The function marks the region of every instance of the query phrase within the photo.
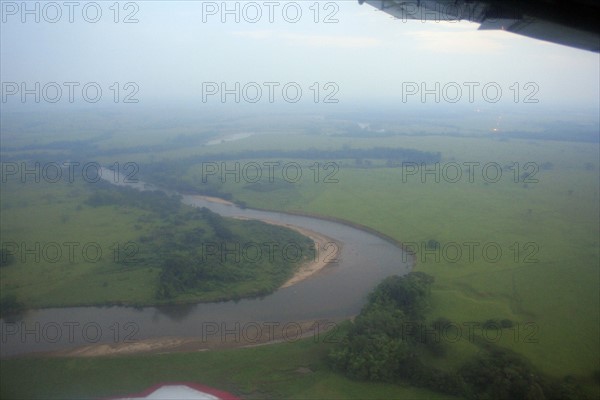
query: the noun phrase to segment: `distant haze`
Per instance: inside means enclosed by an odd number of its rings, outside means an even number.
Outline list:
[[[467,22],[401,21],[354,1],[337,2],[278,2],[271,8],[264,2],[227,2],[227,10],[221,9],[223,2],[152,2],[99,2],[100,10],[83,2],[71,9],[59,2],[59,9],[36,2],[27,3],[30,11],[23,11],[21,2],[3,2],[0,47],[2,91],[2,106],[8,108],[22,106],[20,85],[25,81],[25,104],[36,106],[33,91],[38,90],[41,105],[74,107],[89,104],[82,96],[82,87],[93,82],[102,90],[101,104],[122,104],[128,96],[142,104],[192,104],[202,108],[222,104],[221,89],[230,90],[224,99],[228,105],[237,105],[235,90],[241,104],[258,108],[282,106],[291,110],[306,105],[334,108],[356,104],[381,104],[401,108],[440,103],[453,107],[480,105],[494,107],[517,106],[535,111],[549,107],[598,109],[599,67],[598,54],[547,43],[499,31],[476,31],[477,25]],[[56,85],[60,86],[62,97],[53,104],[58,95]],[[296,93],[298,86],[302,92],[298,103]],[[88,88],[90,97],[94,96],[95,87]],[[283,96],[282,91],[287,83],[289,92]],[[73,103],[67,99],[72,88]],[[270,89],[274,97],[269,102]]]

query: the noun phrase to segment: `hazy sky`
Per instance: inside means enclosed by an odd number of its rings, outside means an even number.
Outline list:
[[[118,16],[113,2],[74,2],[73,9],[64,3],[28,2],[29,9],[39,8],[39,23],[35,14],[23,14],[22,3],[2,1],[1,50],[1,77],[6,104],[20,103],[20,95],[6,94],[24,81],[29,89],[55,81],[64,91],[59,103],[68,104],[69,87],[62,82],[73,82],[75,103],[84,101],[81,90],[86,83],[96,83],[102,90],[102,100],[113,99],[115,82],[119,83],[119,102],[129,93],[142,104],[163,101],[168,103],[195,102],[202,106],[203,83],[207,102],[221,102],[219,93],[209,96],[207,90],[221,89],[222,81],[232,90],[239,81],[241,92],[246,84],[246,98],[256,100],[256,83],[262,90],[261,103],[269,103],[269,90],[273,90],[275,103],[296,99],[294,92],[300,86],[303,101],[312,100],[318,87],[321,103],[327,93],[341,104],[380,100],[399,105],[422,102],[419,94],[407,96],[407,91],[421,88],[422,82],[434,90],[438,81],[443,103],[447,97],[456,101],[458,84],[463,91],[458,103],[469,105],[469,88],[464,82],[476,82],[474,89],[475,100],[486,103],[481,90],[484,85],[492,83],[491,99],[497,87],[502,89],[501,102],[523,103],[528,96],[540,102],[522,107],[562,106],[599,106],[599,54],[539,41],[500,31],[477,31],[477,25],[466,22],[444,23],[395,20],[385,13],[352,0],[335,2],[300,1],[296,2],[227,2],[227,8],[239,13],[223,14],[223,2],[161,1],[118,3]],[[288,87],[288,99],[282,97],[282,87],[290,82],[295,84]],[[46,97],[56,98],[51,84],[47,88]],[[225,101],[234,103],[234,95],[228,95]],[[138,22],[123,23],[128,16]],[[429,95],[425,101],[434,102],[434,95]],[[33,95],[28,95],[27,102],[33,102]],[[136,84],[124,88],[127,81]]]

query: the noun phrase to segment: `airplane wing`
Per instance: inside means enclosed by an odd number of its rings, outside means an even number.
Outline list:
[[[195,383],[184,382],[182,383],[163,383],[155,385],[138,394],[114,397],[106,400],[196,400],[240,400],[239,398],[229,393],[206,386]]]
[[[571,1],[555,0],[480,0],[359,0],[359,4],[366,3],[404,21],[410,19],[426,21],[449,21],[466,20],[480,24],[479,30],[498,29],[550,42],[595,52],[600,52],[600,5],[597,0],[575,0]]]

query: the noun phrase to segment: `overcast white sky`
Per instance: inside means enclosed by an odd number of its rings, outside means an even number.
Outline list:
[[[28,2],[32,10],[38,4],[40,21],[36,23],[34,14],[23,15],[21,2],[2,2],[1,49],[1,77],[5,91],[7,82],[26,83],[31,88],[37,81],[43,85],[48,82],[98,82],[107,98],[113,94],[109,88],[113,82],[135,82],[140,91],[134,96],[142,103],[160,100],[173,103],[181,101],[201,101],[203,82],[226,82],[229,88],[236,83],[297,82],[303,90],[303,100],[314,95],[309,86],[318,81],[322,95],[333,92],[324,88],[325,83],[334,82],[339,90],[334,96],[341,103],[350,104],[358,100],[400,102],[407,82],[434,84],[477,82],[481,85],[495,81],[503,90],[502,101],[514,101],[514,82],[520,84],[519,102],[537,87],[533,98],[540,100],[536,107],[561,105],[598,107],[599,87],[599,54],[543,42],[500,31],[477,31],[477,25],[466,22],[444,23],[396,20],[370,6],[350,0],[335,2],[299,1],[287,7],[287,15],[282,11],[288,2],[275,2],[272,9],[266,2],[258,1],[244,9],[246,2],[228,2],[228,8],[238,7],[240,20],[236,23],[234,14],[222,15],[223,2],[159,1],[119,3],[119,16],[115,15],[114,1],[98,2],[102,14],[97,23],[86,22],[83,14],[92,21],[96,16],[96,7],[87,2],[76,2],[70,24],[69,7],[59,0],[61,16],[57,18],[56,7],[46,6],[46,2]],[[7,97],[7,103],[18,103],[21,99],[17,95]],[[461,102],[467,104],[468,87],[464,86]],[[258,8],[262,14],[259,22],[252,23]],[[291,22],[299,8],[302,14],[296,23]],[[81,101],[80,85],[75,91],[75,100]],[[128,15],[139,22],[122,23]],[[282,101],[281,92],[275,90],[275,101]],[[263,102],[267,101],[268,87],[264,86]],[[67,86],[60,102],[67,102]],[[408,101],[419,102],[420,96],[412,96]],[[269,21],[269,9],[273,10],[273,22]],[[482,99],[480,90],[475,92],[478,101]],[[121,95],[130,93],[121,87]],[[535,86],[523,87],[531,81]],[[217,101],[218,95],[207,99]],[[330,23],[324,21],[329,15]]]

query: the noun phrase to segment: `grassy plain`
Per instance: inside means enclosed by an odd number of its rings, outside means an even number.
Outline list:
[[[354,160],[318,160],[339,162],[342,166],[335,176],[337,183],[315,182],[313,171],[307,168],[317,160],[293,160],[303,165],[303,178],[297,183],[282,182],[266,183],[259,190],[247,182],[228,179],[222,189],[249,206],[286,211],[299,211],[335,217],[369,226],[400,241],[418,246],[416,270],[435,276],[429,318],[445,317],[460,325],[507,318],[515,322],[515,329],[503,331],[497,342],[527,357],[536,367],[555,377],[574,376],[596,395],[600,394],[600,384],[592,374],[600,372],[599,261],[599,197],[598,144],[482,137],[403,136],[355,138],[308,135],[260,135],[221,145],[167,150],[160,155],[168,160],[196,154],[200,163],[202,155],[251,149],[366,148],[386,146],[441,152],[443,163],[480,162],[471,184],[464,170],[461,181],[454,183],[428,175],[423,183],[419,174],[406,177],[398,167],[361,168]],[[444,398],[431,392],[394,385],[354,383],[328,370],[323,360],[327,345],[306,342],[254,348],[201,353],[86,359],[26,359],[3,361],[2,380],[11,382],[10,387],[3,385],[3,396],[42,393],[68,393],[78,397],[113,389],[134,392],[160,380],[196,380],[239,393],[249,398]],[[20,195],[3,217],[14,218],[24,225],[40,222],[40,216],[51,215],[39,230],[60,229],[60,214],[66,212],[54,200],[30,199],[40,208],[39,214],[19,210]],[[534,174],[538,182],[525,184],[523,176],[505,169],[499,182],[489,182],[481,176],[481,166],[491,162],[503,165],[552,164]],[[470,341],[464,328],[461,340],[450,346],[445,358],[431,360],[441,369],[460,365],[478,350]],[[107,243],[130,240],[134,232],[125,214],[106,221]],[[458,242],[464,253],[455,263],[441,253],[438,261],[432,253],[425,253],[423,243],[433,239],[441,245]],[[134,287],[141,293],[154,272],[147,272],[137,280],[109,283],[128,291]],[[480,249],[489,242],[503,250],[498,262],[487,261]],[[40,276],[35,290],[23,290],[33,303],[53,294],[35,291],[49,279]],[[203,173],[199,164],[187,171],[183,178],[198,184]],[[148,156],[133,152],[119,155],[121,161],[150,161]],[[465,242],[477,243],[474,259],[467,257]],[[139,379],[123,372],[135,367],[140,372]],[[315,372],[303,375],[295,372],[301,365]],[[63,378],[55,376],[59,366],[67,368]],[[66,276],[75,274],[64,266],[59,271]],[[67,193],[56,193],[57,199],[67,198]],[[43,377],[31,386],[33,375]],[[92,238],[104,237],[95,230]]]
[[[30,308],[82,304],[97,304],[127,302],[132,304],[141,303],[154,296],[159,268],[126,268],[116,263],[116,250],[130,242],[135,242],[140,233],[134,229],[138,219],[149,213],[132,208],[127,210],[114,207],[94,208],[83,204],[90,192],[81,184],[50,183],[40,179],[40,183],[8,182],[2,185],[2,217],[1,232],[3,245],[16,253],[15,263],[0,270],[2,295],[15,294],[18,300]]]
[[[331,345],[316,342],[312,338],[295,342],[250,348],[192,353],[181,353],[119,357],[81,358],[23,358],[3,361],[0,378],[3,383],[0,390],[0,397],[4,399],[73,399],[102,398],[129,393],[137,393],[159,382],[198,382],[235,393],[245,399],[378,399],[406,398],[411,400],[440,399],[454,399],[422,389],[392,384],[360,382],[353,381],[331,370],[324,360]]]
[[[599,292],[599,235],[598,144],[544,141],[500,140],[493,138],[397,137],[396,138],[353,140],[352,147],[386,145],[442,152],[442,166],[448,163],[478,162],[481,166],[493,162],[503,166],[517,162],[522,169],[528,161],[536,164],[551,163],[550,169],[540,169],[535,176],[538,182],[525,184],[521,176],[505,170],[498,183],[492,183],[492,168],[488,181],[481,176],[481,167],[475,169],[474,182],[470,183],[465,171],[460,182],[452,183],[453,171],[448,169],[448,180],[441,175],[438,183],[430,173],[422,183],[421,174],[402,176],[401,168],[341,168],[337,176],[339,183],[329,184],[307,180],[266,194],[250,190],[230,180],[226,183],[227,191],[248,204],[273,209],[300,211],[337,217],[366,225],[406,243],[418,243],[416,269],[434,276],[432,319],[443,316],[459,324],[482,321],[492,318],[509,318],[523,327],[529,322],[536,325],[535,341],[530,343],[522,332],[501,337],[501,343],[525,355],[536,365],[550,374],[587,377],[600,369]],[[447,257],[440,250],[438,259],[424,251],[423,243],[432,238],[442,245],[458,242],[464,253],[456,260],[449,246]],[[495,243],[503,252],[498,262],[487,261],[481,250],[486,243]],[[460,363],[469,353],[464,346],[457,346],[448,362]],[[465,242],[477,242],[474,259],[469,259]],[[344,139],[324,139],[325,145],[344,144]],[[286,142],[289,147],[297,146],[301,139]],[[319,146],[318,140],[313,139],[310,145]],[[488,260],[496,257],[491,251]]]

